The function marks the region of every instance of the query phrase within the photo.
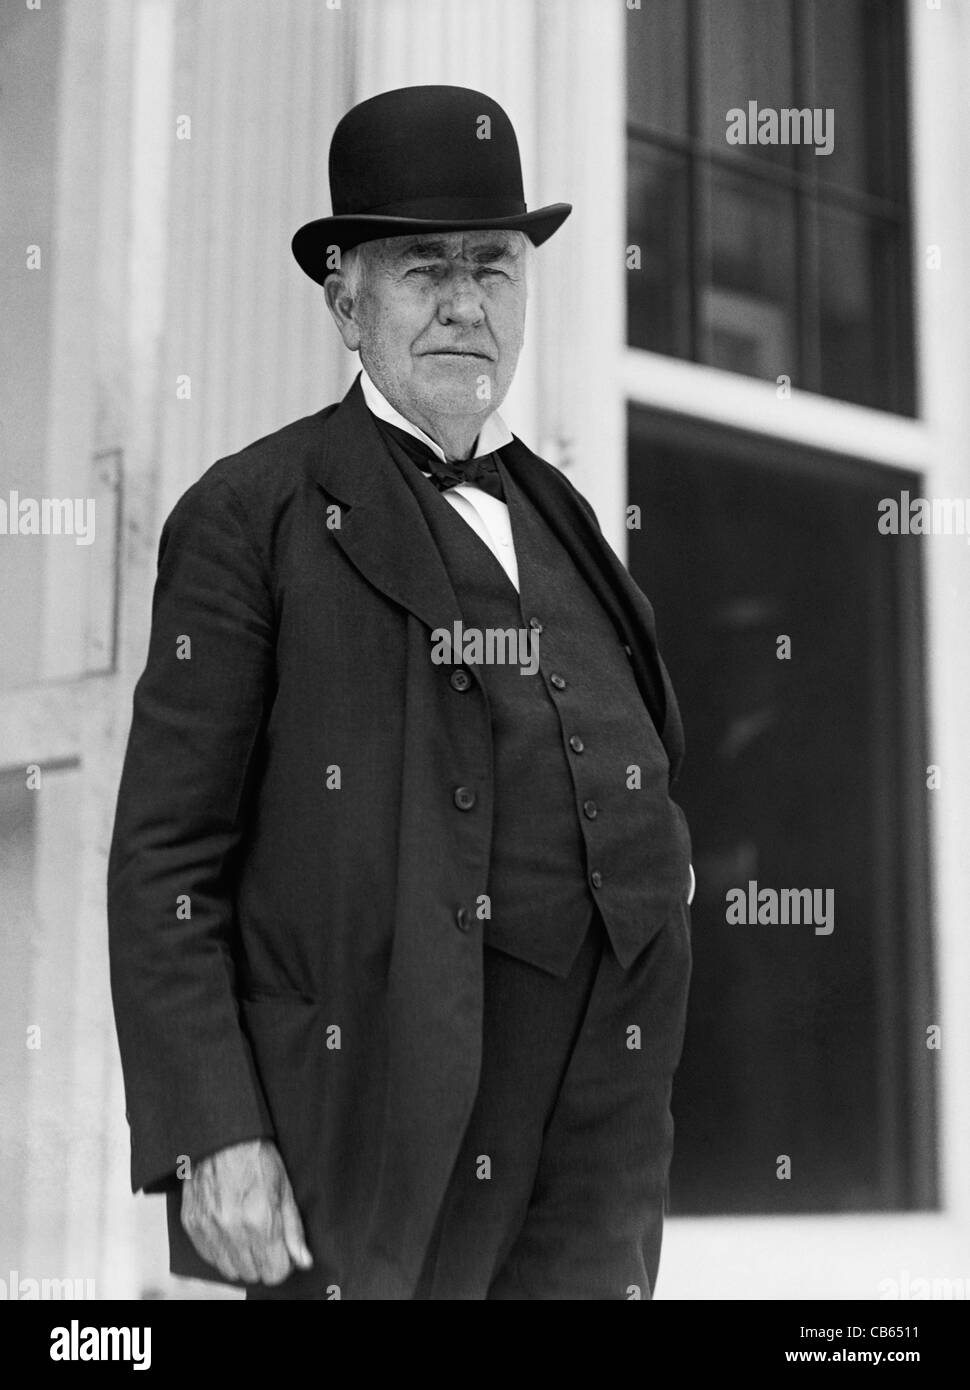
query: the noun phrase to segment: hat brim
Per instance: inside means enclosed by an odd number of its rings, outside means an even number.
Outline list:
[[[534,211],[503,218],[461,219],[426,219],[372,215],[339,215],[314,220],[301,226],[294,235],[291,243],[294,256],[303,271],[321,286],[335,268],[330,262],[333,247],[345,252],[367,241],[422,233],[496,229],[523,231],[536,246],[541,245],[561,226],[572,210],[572,204],[556,203]]]

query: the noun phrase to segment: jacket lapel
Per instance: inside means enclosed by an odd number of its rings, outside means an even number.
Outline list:
[[[325,422],[321,452],[312,469],[321,488],[341,506],[340,525],[331,533],[350,561],[370,584],[432,628],[446,628],[449,632],[462,615],[447,572],[418,503],[390,456],[363,398],[358,377],[340,404]]]
[[[648,602],[608,543],[567,480],[551,477],[548,466],[516,437],[501,453],[517,485],[521,488],[570,554],[582,574],[614,622],[630,650],[634,672],[658,732],[663,733],[667,711],[666,691],[657,652],[653,615]]]

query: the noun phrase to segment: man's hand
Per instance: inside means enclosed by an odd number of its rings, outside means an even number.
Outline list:
[[[294,1195],[279,1152],[273,1143],[263,1139],[234,1144],[199,1161],[183,1184],[181,1222],[201,1258],[218,1268],[227,1279],[272,1285],[280,1284],[294,1268],[308,1269],[313,1265]]]

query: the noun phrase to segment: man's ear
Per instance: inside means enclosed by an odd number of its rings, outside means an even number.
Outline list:
[[[324,288],[327,305],[345,345],[351,351],[358,351],[360,344],[361,334],[355,318],[356,301],[350,293],[340,272],[336,272],[326,278]]]

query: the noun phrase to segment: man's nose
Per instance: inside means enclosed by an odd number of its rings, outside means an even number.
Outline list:
[[[472,274],[464,274],[451,277],[443,286],[439,300],[438,313],[439,321],[443,323],[456,323],[471,325],[481,322],[484,316],[482,290]]]

